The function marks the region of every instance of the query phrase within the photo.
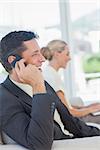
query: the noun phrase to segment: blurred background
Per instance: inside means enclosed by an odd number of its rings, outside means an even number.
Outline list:
[[[78,96],[82,98],[86,104],[92,101],[100,101],[100,1],[98,0],[0,0],[0,39],[6,34],[11,31],[20,30],[28,30],[37,32],[39,36],[39,43],[41,47],[46,45],[50,40],[57,39],[62,39],[66,41],[70,45],[71,57],[72,59],[68,66],[65,70],[60,70],[60,74],[65,85],[66,94],[69,98]],[[0,81],[1,83],[6,77],[8,75],[0,63]]]

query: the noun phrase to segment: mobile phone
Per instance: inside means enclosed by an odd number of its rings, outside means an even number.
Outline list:
[[[16,54],[17,55],[13,55],[16,57],[12,63],[11,64],[14,69],[15,67],[16,62],[22,59],[22,57]]]

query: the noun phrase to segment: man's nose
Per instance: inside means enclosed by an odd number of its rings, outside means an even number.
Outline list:
[[[44,56],[40,53],[40,55],[42,62],[45,62],[46,60]]]
[[[71,56],[69,54],[69,62],[71,60]]]

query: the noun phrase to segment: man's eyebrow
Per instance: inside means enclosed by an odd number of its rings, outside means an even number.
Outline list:
[[[41,50],[37,50],[33,51],[33,55],[35,53],[37,53]]]

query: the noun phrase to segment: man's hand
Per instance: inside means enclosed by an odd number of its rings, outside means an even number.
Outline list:
[[[32,86],[33,90],[33,94],[38,93],[45,93],[46,91],[45,87],[44,82],[43,76],[40,70],[34,65],[30,64],[29,63],[26,67],[24,63],[26,62],[24,61],[26,60],[22,59],[16,63],[15,68],[16,73],[21,83],[28,84]]]

